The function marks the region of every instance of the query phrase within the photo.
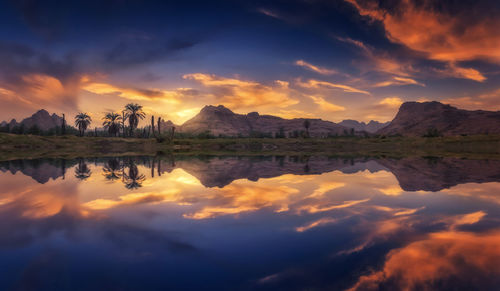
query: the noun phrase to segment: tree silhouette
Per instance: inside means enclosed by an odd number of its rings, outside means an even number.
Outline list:
[[[309,137],[309,132],[310,122],[307,118],[305,121],[304,119],[304,127],[306,130],[306,136]]]
[[[75,116],[75,126],[77,126],[78,127],[80,136],[83,136],[86,129],[87,129],[91,122],[92,121],[90,116],[86,113],[80,113]]]
[[[114,181],[119,179],[122,178],[120,161],[117,159],[110,159],[102,169],[104,177],[108,180],[110,181]]]
[[[66,124],[65,115],[63,112],[62,116],[63,115],[61,127],[61,135],[65,135],[66,133]]]
[[[107,129],[110,136],[112,135],[116,137],[116,136],[120,129],[121,125],[120,120],[121,122],[122,117],[117,113],[112,112],[108,112],[103,119],[104,120],[103,124],[104,128],[106,128]]]
[[[125,119],[128,119],[129,124],[130,128],[130,136],[132,136],[134,129],[136,129],[138,125],[140,119],[142,119],[147,115],[143,112],[142,107],[143,106],[138,104],[132,103],[130,103],[125,106]]]
[[[84,180],[90,177],[91,176],[91,172],[87,165],[82,158],[81,160],[80,158],[78,165],[75,170],[75,176],[77,179]]]
[[[126,188],[131,190],[136,189],[142,187],[142,184],[146,178],[145,179],[145,175],[139,173],[138,169],[134,162],[131,159],[129,162],[128,169],[128,173],[123,172],[123,180]]]

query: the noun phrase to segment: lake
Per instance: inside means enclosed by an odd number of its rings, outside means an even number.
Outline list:
[[[313,156],[216,157],[212,156],[159,156],[82,159],[70,160],[56,159],[0,161],[0,290],[355,290],[498,290],[500,285],[500,161],[447,158],[348,158]]]

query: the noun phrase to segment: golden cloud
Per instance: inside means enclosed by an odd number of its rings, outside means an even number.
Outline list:
[[[365,202],[369,201],[371,199],[361,199],[363,200],[359,200],[345,201],[340,204],[338,204],[332,205],[321,202],[314,204],[305,205],[299,208],[298,211],[300,212],[304,211],[310,213],[316,213],[330,211],[336,209],[348,208],[349,207]]]
[[[300,79],[297,83],[297,86],[298,85],[305,88],[312,89],[324,88],[333,89],[337,89],[350,93],[358,93],[362,94],[371,95],[371,93],[367,91],[361,90],[347,85],[334,83],[323,81],[311,79],[306,82],[301,82]]]
[[[295,230],[298,232],[303,232],[319,226],[323,226],[323,225],[335,223],[337,220],[332,218],[324,217],[326,218],[321,218],[317,220],[303,226],[299,227],[298,226]]]
[[[416,5],[414,1],[400,1],[395,9],[390,10],[382,8],[374,1],[345,0],[353,5],[361,15],[382,23],[385,29],[387,38],[393,42],[402,44],[414,50],[427,54],[430,59],[448,62],[450,66],[448,73],[455,77],[469,79],[481,82],[486,79],[481,73],[474,69],[457,67],[456,62],[480,59],[486,59],[496,62],[500,62],[500,35],[497,30],[500,25],[500,19],[494,19],[485,17],[470,23],[465,24],[461,18],[454,15],[442,13],[434,9],[429,9],[428,5]],[[466,29],[462,28],[466,25]]]
[[[392,107],[399,107],[403,102],[403,100],[401,98],[397,97],[389,97],[382,99],[378,104],[385,105]]]
[[[417,81],[413,79],[409,78],[400,77],[394,76],[392,79],[382,82],[377,83],[372,86],[377,87],[397,86],[408,85],[412,85],[425,86],[424,84]]]
[[[444,76],[447,76],[457,78],[468,79],[473,80],[479,82],[483,82],[487,79],[482,73],[475,69],[471,68],[463,68],[458,66],[454,63],[451,63],[447,65],[445,69],[441,70],[435,70],[439,73]]]
[[[254,211],[267,207],[275,207],[276,211],[280,212],[288,209],[289,197],[299,192],[297,189],[286,186],[269,186],[246,182],[234,183],[219,190],[218,196],[224,198],[225,203],[205,207],[191,214],[185,214],[184,217],[194,219],[203,219],[216,217],[222,215],[233,214],[237,214],[245,212]]]
[[[125,99],[134,100],[159,100],[164,102],[178,104],[183,95],[183,92],[190,89],[181,88],[174,91],[160,90],[155,89],[153,90],[146,89],[124,88],[112,85],[113,84],[106,83],[88,82],[82,86],[82,89],[91,93],[102,95],[115,95]]]
[[[100,210],[107,209],[120,206],[133,205],[148,203],[173,202],[173,201],[177,202],[179,199],[178,195],[181,191],[178,189],[169,189],[171,190],[164,191],[160,193],[156,192],[138,193],[123,195],[114,200],[108,199],[96,199],[83,204],[84,207],[94,210]]]
[[[382,8],[373,1],[366,1],[362,4],[356,0],[345,0],[355,6],[360,14],[379,21],[383,24],[389,39],[395,42],[401,43],[417,51],[426,52],[433,59],[447,61],[461,61],[485,58],[500,62],[500,36],[497,30],[500,25],[500,19],[483,18],[467,25],[467,29],[460,29],[464,24],[460,18],[439,12],[435,9],[427,9],[426,5],[416,5],[414,1],[399,1],[397,13]]]
[[[477,279],[500,275],[500,233],[494,232],[483,234],[479,234],[451,231],[447,231],[432,234],[426,239],[412,243],[405,247],[390,252],[382,269],[360,277],[357,282],[350,290],[379,290],[379,286],[387,282],[391,282],[396,290],[428,290],[439,288],[439,282],[452,279],[457,280],[469,278],[471,270],[476,270],[478,274]]]
[[[61,111],[76,110],[77,106],[77,94],[80,81],[78,78],[67,80],[64,84],[60,79],[44,74],[27,74],[22,76],[21,75],[19,80],[15,82],[2,84],[0,88],[0,101],[7,103],[5,107],[0,109],[0,113],[6,114],[11,116],[14,114],[20,114],[21,110],[25,114],[31,114],[35,110],[42,108],[52,111]]]
[[[313,101],[313,102],[319,106],[321,110],[331,112],[345,111],[346,109],[345,107],[334,104],[327,101],[322,97],[313,96],[309,96]]]
[[[265,85],[258,82],[242,80],[231,78],[226,78],[210,74],[194,73],[196,74],[188,74],[183,76],[183,79],[194,80],[211,89],[213,96],[218,99],[217,102],[226,106],[232,109],[247,108],[251,108],[263,106],[268,106],[287,107],[298,103],[299,101],[290,97],[290,91],[288,87],[288,82],[282,81],[275,81],[273,86]]]
[[[355,46],[360,49],[362,54],[368,61],[369,69],[393,75],[401,76],[409,78],[411,74],[415,72],[415,70],[409,62],[405,62],[398,60],[384,52],[378,52],[371,47],[367,46],[363,42],[349,38],[335,37],[338,41],[347,43]],[[363,62],[362,66],[365,71],[366,62]]]
[[[496,89],[496,90],[475,96],[468,96],[456,98],[450,98],[442,100],[443,103],[450,104],[457,107],[472,110],[476,110],[488,108],[486,109],[491,110],[500,110],[500,89]]]
[[[303,67],[320,74],[325,75],[330,75],[338,73],[336,70],[330,69],[325,68],[314,65],[307,62],[303,60],[297,60],[295,63],[295,65]]]

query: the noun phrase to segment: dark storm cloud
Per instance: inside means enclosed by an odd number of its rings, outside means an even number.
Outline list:
[[[156,38],[145,38],[121,41],[104,54],[103,59],[104,66],[108,68],[114,69],[147,63],[155,61],[159,61],[177,55],[182,52],[191,48],[201,41],[199,39],[175,38],[166,41],[160,40]]]
[[[85,26],[91,24],[98,24],[102,25],[119,10],[116,8],[127,2],[135,2],[133,1],[110,0],[104,1],[98,1],[90,0],[86,1],[36,0],[12,0],[11,5],[23,21],[26,26],[39,37],[47,41],[56,41],[69,34],[78,26]]]
[[[68,54],[59,59],[53,57],[48,54],[26,45],[16,43],[0,41],[0,73],[2,77],[7,78],[11,81],[17,79],[21,76],[27,74],[44,74],[52,76],[62,80],[71,79],[78,71],[77,58],[79,57],[75,54]]]

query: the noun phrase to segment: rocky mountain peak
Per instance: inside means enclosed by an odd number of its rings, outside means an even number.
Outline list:
[[[215,106],[211,105],[208,105],[204,107],[203,108],[200,112],[200,114],[234,114],[231,110],[226,107],[222,105]]]
[[[49,112],[44,109],[41,109],[39,110],[31,116],[34,117],[50,117],[50,116]]]
[[[359,122],[355,120],[347,119],[349,120],[344,120],[338,124],[349,128],[353,128],[356,131],[365,131],[371,133],[373,133],[389,124],[387,123],[383,123],[376,121],[372,120],[368,123],[363,122]]]
[[[246,114],[238,114],[233,112],[229,109],[222,105],[217,106],[205,106],[198,115],[187,121],[179,128],[180,132],[191,133],[195,134],[207,132],[215,136],[250,136],[273,137],[278,135],[289,136],[298,136],[305,132],[304,119],[286,119],[270,115],[261,115],[257,112],[253,112]],[[311,137],[322,137],[339,135],[343,135],[349,132],[348,128],[339,125],[335,123],[318,119],[309,119],[311,123],[308,131]]]
[[[35,126],[42,130],[48,130],[62,125],[62,117],[61,117],[54,113],[55,114],[50,115],[48,111],[44,109],[41,109],[36,112],[30,117],[24,119],[18,123],[14,118],[8,123],[11,129],[17,126],[24,125],[25,129],[28,129]]]
[[[398,134],[412,136],[421,136],[427,134],[431,129],[435,132],[444,135],[477,134],[496,134],[500,133],[500,112],[483,111],[479,110],[475,111],[464,110],[439,102],[434,101],[430,102],[406,102],[402,104],[396,116],[389,125],[378,131],[379,134],[392,135]]]

